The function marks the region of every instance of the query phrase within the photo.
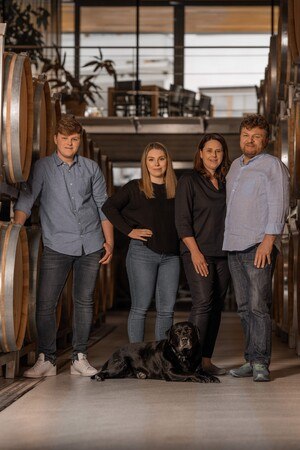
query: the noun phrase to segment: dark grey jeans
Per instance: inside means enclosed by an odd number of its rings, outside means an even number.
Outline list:
[[[238,309],[238,313],[241,319],[242,326],[245,337],[245,349],[244,356],[246,361],[251,363],[262,363],[269,367],[271,356],[272,322],[271,317],[272,293],[272,277],[275,265],[277,253],[277,249],[274,246],[271,256],[271,264],[259,269],[254,266],[254,261],[257,245],[247,250],[235,252],[229,252],[228,258],[228,262],[234,287]]]
[[[200,335],[200,340],[202,348],[202,356],[208,358],[212,357],[221,321],[221,315],[228,286],[230,279],[227,258],[221,257],[215,257],[205,256],[207,262],[209,266],[209,273],[206,278],[196,273],[195,269],[192,262],[190,253],[185,253],[182,257],[185,272],[192,298],[192,306],[189,318],[191,322],[198,326]]]
[[[99,261],[101,258],[101,250],[95,252],[91,254],[78,256],[72,256],[59,253],[45,246],[43,253],[39,275],[39,281],[37,297],[37,308],[36,312],[39,348],[39,353],[45,353],[45,359],[55,362],[56,356],[56,309],[59,297],[62,291],[70,270],[73,266],[73,290],[72,294],[73,300],[73,359],[79,353],[86,354],[89,335],[92,322],[93,312],[93,294],[99,268]]]

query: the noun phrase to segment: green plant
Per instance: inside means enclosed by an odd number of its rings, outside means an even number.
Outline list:
[[[62,102],[64,103],[69,100],[74,100],[80,103],[88,103],[88,100],[94,104],[95,104],[96,98],[101,98],[101,87],[93,81],[103,69],[116,80],[116,72],[114,66],[114,62],[111,60],[103,60],[103,56],[101,51],[99,48],[99,56],[95,56],[93,60],[87,63],[82,67],[89,67],[93,68],[93,73],[82,77],[78,79],[74,76],[65,68],[66,60],[66,51],[62,56],[57,46],[54,46],[56,55],[54,60],[44,59],[44,65],[41,71],[45,73],[51,72],[54,74],[49,80],[53,88],[57,88],[62,94]]]
[[[45,44],[41,30],[46,30],[48,26],[49,13],[45,8],[39,7],[35,9],[32,8],[31,3],[24,7],[23,6],[22,2],[12,1],[6,1],[2,3],[2,12],[3,22],[7,22],[5,40],[5,46],[7,50],[12,50],[15,52],[24,51],[26,50],[33,64],[37,67],[39,60],[42,60],[43,56],[43,48]],[[22,46],[22,48],[15,48],[15,46]]]

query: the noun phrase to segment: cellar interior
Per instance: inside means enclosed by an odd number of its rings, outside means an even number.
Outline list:
[[[144,449],[267,450],[298,449],[300,438],[300,237],[300,4],[299,0],[241,1],[75,0],[23,1],[0,5],[0,136],[0,246],[1,262],[0,285],[0,449]],[[74,115],[84,128],[78,154],[97,163],[104,176],[109,198],[128,182],[141,176],[141,155],[149,142],[161,142],[170,151],[177,180],[192,168],[199,142],[206,133],[219,133],[226,139],[231,162],[240,157],[240,123],[247,114],[262,114],[270,124],[270,138],[267,151],[285,163],[290,175],[290,204],[273,277],[271,383],[253,383],[251,378],[234,378],[227,372],[243,363],[244,339],[232,283],[227,290],[213,362],[227,371],[218,383],[167,383],[163,380],[116,379],[98,383],[87,378],[70,376],[73,321],[73,272],[69,273],[56,307],[57,377],[23,378],[23,372],[36,362],[38,347],[36,316],[37,289],[43,244],[38,201],[34,204],[31,215],[23,227],[13,222],[14,206],[37,161],[54,153],[56,148],[53,138],[57,124],[65,113]],[[127,321],[131,299],[125,260],[131,238],[114,229],[114,253],[109,265],[100,265],[93,295],[93,316],[88,348],[89,362],[99,370],[116,349],[128,344]],[[178,292],[174,310],[174,323],[188,320],[193,301],[181,261]],[[145,341],[154,341],[156,309],[154,298],[147,315]],[[94,84],[86,97],[75,106],[70,94],[75,85],[75,94],[90,81]],[[36,32],[34,42],[27,37]],[[20,18],[15,26],[13,14]]]

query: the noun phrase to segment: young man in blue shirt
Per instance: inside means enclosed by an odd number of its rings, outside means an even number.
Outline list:
[[[14,222],[23,225],[31,213],[31,209],[38,196],[41,203],[39,209],[44,248],[40,268],[36,310],[39,350],[39,356],[35,365],[24,372],[23,376],[33,378],[56,375],[56,306],[69,272],[73,267],[73,355],[71,367],[71,374],[90,376],[98,371],[89,364],[87,357],[87,345],[93,314],[93,293],[100,264],[108,264],[112,258],[113,244],[113,227],[102,212],[101,208],[107,197],[104,177],[97,163],[77,154],[81,139],[82,127],[72,116],[66,115],[58,122],[54,139],[58,149],[52,155],[41,159],[35,163],[31,181],[24,185],[15,207]]]

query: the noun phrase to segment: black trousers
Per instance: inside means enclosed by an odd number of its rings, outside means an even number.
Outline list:
[[[206,278],[196,273],[192,262],[190,253],[183,254],[183,263],[186,276],[190,289],[192,300],[192,306],[189,319],[191,322],[198,326],[200,334],[200,339],[202,347],[202,357],[211,358],[213,353],[221,321],[221,314],[230,278],[230,274],[226,257],[205,257],[208,264],[209,275]]]

